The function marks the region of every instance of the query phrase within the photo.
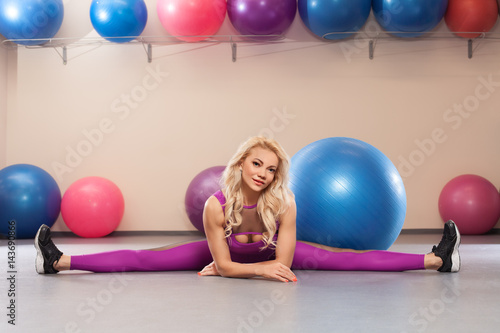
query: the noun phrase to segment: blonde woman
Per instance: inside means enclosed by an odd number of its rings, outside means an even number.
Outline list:
[[[296,241],[296,207],[293,194],[288,187],[289,158],[283,149],[276,141],[262,137],[253,137],[241,145],[226,167],[222,179],[222,189],[207,199],[203,215],[205,232],[208,239],[149,250],[123,250],[86,255],[68,256],[59,251],[51,240],[50,229],[46,226],[41,226],[34,241],[37,250],[36,269],[39,274],[50,274],[65,270],[81,270],[97,272],[197,270],[200,276],[218,276],[243,278],[261,277],[285,282],[298,281],[292,269],[390,271],[432,269],[447,272],[457,272],[461,266],[458,248],[460,244],[460,233],[452,221],[446,222],[441,242],[428,254],[412,254],[383,251],[359,251],[335,248],[307,242]]]

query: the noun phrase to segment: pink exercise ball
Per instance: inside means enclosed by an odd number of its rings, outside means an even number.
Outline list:
[[[439,211],[443,221],[453,220],[462,234],[476,235],[485,233],[491,230],[496,224],[500,217],[500,194],[494,185],[486,179],[480,176],[468,174],[455,177],[445,185],[439,197]]]
[[[226,15],[227,5],[225,0],[158,0],[157,5],[157,13],[161,23],[166,30],[173,36],[175,36],[180,40],[188,42],[196,42],[204,40],[210,36],[215,35],[222,25]],[[194,37],[186,37],[188,36],[196,36]]]
[[[61,206],[61,213],[64,221],[70,230],[79,236],[89,238],[94,238],[106,236],[115,230],[120,223],[124,213],[124,198],[119,188],[112,181],[99,177],[87,177],[74,182],[66,191],[62,199]]]

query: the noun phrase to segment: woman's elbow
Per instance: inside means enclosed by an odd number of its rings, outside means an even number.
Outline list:
[[[224,264],[217,264],[216,262],[216,268],[220,276],[225,277],[231,277],[231,271],[230,267],[227,267],[230,265]]]

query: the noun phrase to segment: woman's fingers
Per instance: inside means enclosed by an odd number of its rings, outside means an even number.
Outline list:
[[[216,265],[215,267],[215,262],[213,262],[203,268],[199,273],[198,271],[198,275],[203,276],[220,275],[217,270]]]
[[[274,271],[271,277],[278,280],[282,282],[287,282],[291,281],[293,282],[297,282],[297,279],[295,275],[291,270],[291,269],[283,264],[279,263],[278,263],[272,267]]]
[[[209,275],[212,270],[213,264],[213,262],[203,268],[199,273],[198,271],[198,275],[202,276]]]
[[[297,279],[295,275],[291,270],[290,268],[282,264],[281,268],[282,276],[283,277],[289,281],[297,282]]]

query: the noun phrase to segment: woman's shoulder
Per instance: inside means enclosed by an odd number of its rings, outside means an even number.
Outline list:
[[[292,194],[294,193],[290,193],[287,199],[288,199],[288,202],[286,206],[281,214],[279,220],[281,224],[282,220],[288,216],[292,216],[292,217],[296,215],[296,211],[297,209],[296,205],[295,196]]]
[[[214,214],[219,214],[224,215],[224,210],[223,203],[217,195],[217,193],[215,193],[206,200],[204,209],[207,213]]]
[[[221,204],[217,198],[213,195],[206,200],[203,214],[204,224],[207,223],[214,224],[218,226],[223,226],[225,220],[223,208]]]
[[[212,197],[214,197],[218,200],[221,205],[224,205],[226,203],[226,199],[224,193],[223,194],[222,190],[219,190],[213,194]]]

